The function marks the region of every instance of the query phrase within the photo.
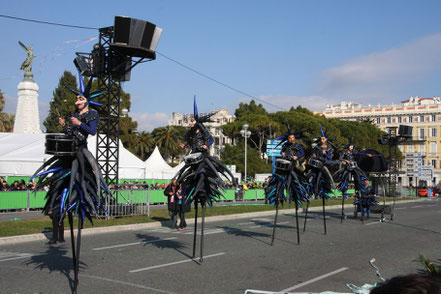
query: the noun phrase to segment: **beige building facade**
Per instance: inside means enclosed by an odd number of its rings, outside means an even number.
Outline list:
[[[216,110],[212,111],[213,114],[210,119],[214,122],[203,123],[204,125],[213,137],[214,141],[213,145],[209,148],[209,153],[211,156],[220,157],[220,152],[225,144],[232,144],[232,140],[226,136],[222,132],[222,126],[230,122],[235,121],[235,116],[229,114],[227,110],[223,109],[221,110]],[[194,114],[181,114],[173,111],[172,115],[172,119],[168,123],[169,126],[180,126],[189,127],[189,123]],[[200,116],[206,115],[208,114],[200,114]]]
[[[417,185],[419,179],[418,177],[417,168],[412,160],[416,155],[420,165],[433,167],[433,172],[432,185],[441,182],[441,101],[440,97],[426,98],[421,98],[417,96],[408,99],[397,105],[371,105],[365,106],[344,101],[337,105],[328,105],[324,111],[316,112],[330,118],[338,118],[344,120],[360,121],[369,120],[382,130],[387,132],[392,129],[396,129],[400,125],[405,125],[413,127],[412,140],[399,145],[399,148],[406,158],[398,162],[398,168],[400,172],[398,180],[403,186],[413,185]]]

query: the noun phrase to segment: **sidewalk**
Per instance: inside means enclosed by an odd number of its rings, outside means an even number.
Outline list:
[[[82,230],[82,235],[101,234],[124,231],[148,229],[149,228],[157,228],[171,225],[171,221],[163,222],[162,223],[158,221],[149,223],[113,226],[104,227],[88,228]],[[264,211],[262,212],[257,212],[227,215],[206,217],[206,222],[213,222],[229,220],[233,220],[245,218],[273,216],[276,211]],[[39,233],[37,234],[23,235],[0,238],[0,245],[14,244],[35,241],[48,241],[47,236],[43,233]],[[279,213],[283,215],[295,213],[295,208],[289,209],[280,210]],[[333,205],[331,206],[326,206],[326,210],[341,209],[341,205]],[[411,200],[396,202],[397,203],[403,202],[404,203],[425,201],[427,199],[419,199],[415,200]],[[310,207],[308,211],[321,211],[322,207]],[[70,231],[65,229],[65,235],[67,240],[70,235]],[[194,219],[188,219],[186,224],[194,224]],[[386,202],[386,204],[392,204],[392,202]]]

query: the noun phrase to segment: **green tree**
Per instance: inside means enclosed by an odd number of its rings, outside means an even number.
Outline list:
[[[257,105],[255,101],[251,100],[249,104],[244,103],[240,103],[239,106],[235,111],[235,115],[237,120],[243,120],[243,118],[249,115],[260,114],[265,115],[269,114],[268,113],[262,105],[262,104]]]
[[[65,71],[60,79],[57,88],[53,92],[53,97],[50,103],[50,107],[48,115],[43,123],[46,128],[46,133],[60,133],[62,130],[62,128],[58,121],[59,114],[65,119],[75,111],[75,105],[74,105],[76,98],[75,94],[74,94],[64,87],[65,86],[75,89],[77,88],[77,84],[75,76],[69,71]],[[57,110],[59,113],[58,115]]]
[[[4,94],[0,92],[0,132],[13,132],[14,122],[15,115],[1,112],[3,110],[5,103],[5,99]]]
[[[178,143],[182,141],[183,134],[186,130],[186,128],[178,126],[166,126],[157,128],[152,131],[152,135],[155,143],[158,146],[159,150],[164,157],[169,157],[172,163],[176,157],[184,153],[186,151],[180,147]]]
[[[234,146],[227,144],[224,147],[221,152],[221,160],[224,164],[235,165],[237,172],[244,174],[245,159],[244,150],[244,142],[242,139],[238,144]],[[265,160],[262,159],[258,150],[255,149],[248,146],[247,151],[247,175],[254,177],[256,173],[270,173],[272,168],[270,164],[266,164]]]
[[[132,152],[136,154],[142,161],[145,161],[148,157],[153,151],[155,146],[152,134],[148,133],[149,132],[142,131],[129,137],[134,139],[133,140],[133,145],[132,145],[134,149]]]

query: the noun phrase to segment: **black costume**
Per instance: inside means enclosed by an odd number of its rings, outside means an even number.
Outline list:
[[[289,202],[294,201],[296,209],[297,235],[299,244],[298,215],[298,207],[302,205],[302,201],[306,201],[309,202],[307,189],[304,187],[308,184],[302,173],[302,166],[300,162],[305,155],[302,145],[296,142],[289,142],[289,137],[292,136],[299,139],[303,132],[293,133],[287,123],[288,132],[287,134],[276,139],[282,139],[279,145],[283,143],[281,152],[282,158],[276,160],[276,165],[275,170],[272,175],[265,190],[265,196],[269,203],[276,205],[276,212],[273,229],[271,245],[273,244],[277,220],[279,203],[283,204],[287,200],[285,194],[289,195]]]
[[[211,206],[214,201],[218,201],[223,195],[221,191],[227,188],[223,180],[219,175],[220,174],[234,182],[234,177],[225,165],[215,158],[211,157],[203,146],[210,147],[214,141],[202,122],[208,122],[211,115],[199,117],[197,109],[196,100],[194,100],[194,114],[195,124],[184,136],[186,143],[186,147],[191,149],[191,154],[185,157],[185,164],[172,180],[176,180],[176,184],[181,187],[183,196],[188,206],[194,201],[196,210],[195,217],[195,229],[193,249],[193,259],[195,256],[196,234],[197,226],[197,213],[198,203],[200,203],[203,209],[202,214],[201,253],[201,262],[203,259],[203,231],[206,203]]]
[[[67,212],[70,224],[75,275],[74,287],[73,292],[75,292],[78,284],[78,277],[79,261],[81,238],[81,230],[86,216],[92,223],[92,217],[98,217],[98,210],[102,207],[100,203],[101,190],[108,191],[107,186],[102,176],[98,163],[92,154],[87,148],[87,139],[88,135],[95,135],[99,119],[97,111],[93,109],[89,109],[88,111],[81,114],[78,110],[71,116],[78,119],[81,123],[80,126],[72,124],[70,126],[64,125],[63,130],[67,136],[66,139],[73,138],[72,142],[76,147],[76,152],[68,155],[55,153],[55,155],[42,165],[36,172],[32,178],[38,177],[39,180],[34,190],[36,190],[49,184],[49,189],[46,195],[46,203],[43,211],[46,215],[50,212],[54,215],[59,215],[60,222],[62,222]],[[90,78],[87,88],[85,88],[80,73],[80,83],[81,91],[71,89],[67,87],[72,92],[87,99],[83,109],[90,103],[98,104],[89,100],[103,93],[105,91],[90,92],[92,81]],[[73,214],[78,215],[79,219],[77,246],[77,250],[75,253],[75,246],[73,230]]]
[[[309,184],[309,192],[311,196],[313,194],[316,199],[320,197],[322,200],[322,205],[324,225],[324,233],[326,233],[325,200],[329,198],[335,185],[331,174],[327,166],[332,163],[332,156],[334,149],[327,145],[330,144],[327,137],[327,130],[324,132],[320,123],[321,137],[315,137],[314,139],[316,143],[312,151],[312,157],[309,159],[307,167],[306,177]],[[308,205],[305,215],[304,229],[305,231],[308,211],[309,206]],[[322,145],[321,138],[326,138],[326,142],[326,146]]]

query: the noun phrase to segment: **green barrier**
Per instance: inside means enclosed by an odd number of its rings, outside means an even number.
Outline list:
[[[0,210],[24,209],[28,207],[28,191],[11,191],[9,192],[0,192]],[[44,207],[46,191],[39,191],[35,194],[30,191],[29,194],[29,208],[40,208]]]
[[[225,198],[225,199],[222,200],[233,201],[235,196],[235,191],[233,190],[225,190],[225,192],[223,194]]]

